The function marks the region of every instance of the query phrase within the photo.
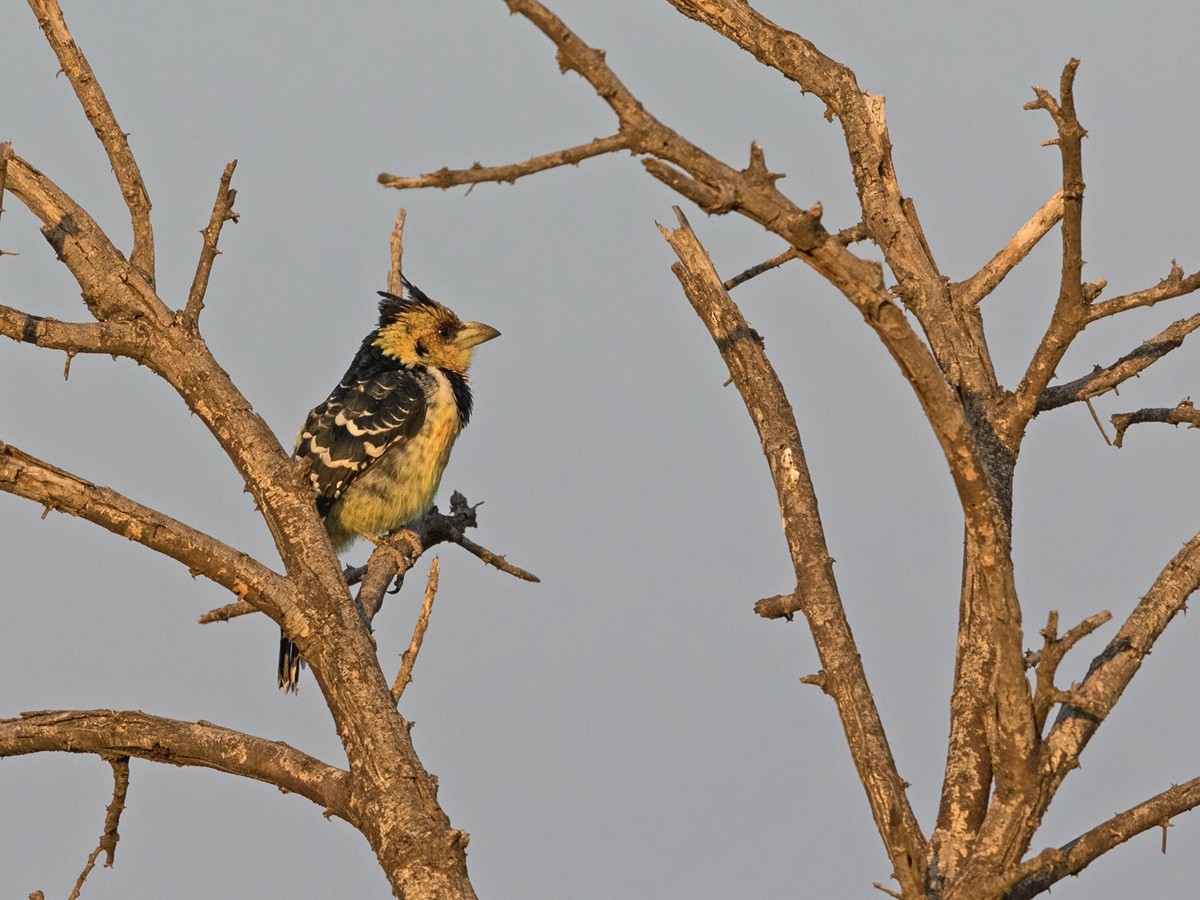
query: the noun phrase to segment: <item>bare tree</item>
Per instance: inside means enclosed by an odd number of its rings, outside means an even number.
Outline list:
[[[956,283],[943,276],[893,163],[883,98],[860,90],[852,70],[738,0],[669,0],[681,14],[701,22],[827,105],[825,117],[841,126],[863,218],[833,234],[821,223],[822,208],[783,194],[760,146],[752,145],[744,169],[717,158],[650,113],[604,59],[537,0],[506,0],[554,43],[560,69],[583,77],[616,116],[616,130],[609,136],[513,164],[440,170],[416,177],[379,176],[381,184],[399,189],[505,182],[604,154],[627,150],[654,177],[709,214],[745,216],[786,241],[783,254],[724,280],[680,211],[677,227],[661,229],[680,261],[673,267],[687,298],[710,332],[752,417],[774,480],[797,581],[792,591],[760,601],[755,610],[767,618],[806,616],[823,668],[808,679],[832,697],[899,889],[879,888],[902,897],[989,898],[1035,896],[1129,838],[1200,803],[1200,778],[1174,787],[1092,828],[1067,845],[1030,853],[1034,835],[1061,785],[1159,637],[1200,583],[1200,534],[1174,555],[1078,684],[1060,689],[1054,677],[1066,652],[1112,617],[1102,610],[1060,634],[1057,613],[1050,613],[1038,651],[1026,653],[1011,552],[1014,467],[1033,417],[1110,392],[1175,349],[1200,325],[1200,314],[1182,318],[1112,363],[1061,384],[1051,384],[1068,348],[1087,326],[1122,312],[1183,296],[1200,288],[1200,272],[1187,275],[1173,262],[1169,276],[1146,289],[1101,301],[1105,281],[1083,281],[1083,128],[1073,101],[1077,59],[1064,66],[1057,94],[1037,87],[1026,108],[1048,114],[1062,166],[1061,187],[975,275]],[[914,392],[944,455],[961,504],[965,543],[951,726],[939,815],[928,836],[915,817],[891,750],[839,595],[797,424],[763,346],[729,293],[749,278],[794,259],[809,265],[854,305],[885,346]],[[1062,277],[1044,334],[1017,385],[1001,385],[993,365],[980,305],[1056,225],[1061,235]],[[1114,415],[1118,446],[1129,425],[1143,422],[1200,423],[1187,399],[1174,406]],[[887,270],[850,249],[865,240],[881,250]]]
[[[395,708],[411,674],[436,589],[436,567],[432,570],[423,613],[393,688],[380,667],[368,624],[387,586],[431,545],[453,540],[490,564],[520,577],[537,580],[462,536],[475,522],[474,508],[456,496],[449,515],[432,514],[379,547],[366,568],[343,573],[317,515],[309,481],[212,355],[200,333],[199,322],[223,224],[235,219],[232,161],[222,174],[192,284],[184,302],[176,309],[158,295],[150,198],[137,162],[91,67],[69,32],[56,0],[29,0],[39,24],[107,154],[133,226],[132,250],[123,254],[94,219],[48,177],[5,144],[0,146],[0,191],[18,199],[43,223],[43,234],[77,282],[92,322],[62,322],[0,305],[0,334],[68,355],[97,353],[133,359],[167,382],[211,432],[247,486],[272,533],[285,570],[283,574],[211,536],[137,502],[0,442],[0,488],[51,509],[81,517],[170,557],[235,594],[238,601],[203,618],[213,622],[256,610],[273,618],[299,646],[326,701],[345,750],[346,768],[331,766],[289,746],[204,722],[183,722],[130,710],[40,711],[0,722],[0,756],[67,750],[96,754],[113,764],[115,787],[100,843],[81,873],[75,895],[102,851],[111,865],[129,776],[128,758],[206,767],[268,783],[308,798],[327,816],[343,818],[367,838],[397,897],[475,897],[465,869],[466,834],[454,829],[437,802],[437,786],[413,751],[408,723]],[[401,215],[393,238],[389,282],[399,286]],[[347,586],[361,580],[364,586],[355,603]]]
[[[1200,534],[1176,553],[1076,686],[1060,689],[1055,678],[1065,653],[1112,618],[1100,611],[1060,634],[1057,614],[1050,614],[1039,650],[1027,653],[1011,553],[1013,472],[1032,418],[1109,392],[1179,347],[1200,324],[1200,314],[1181,319],[1110,364],[1052,386],[1066,350],[1088,325],[1113,315],[1186,295],[1200,287],[1200,276],[1178,268],[1147,289],[1101,301],[1104,281],[1083,282],[1081,126],[1074,107],[1075,60],[1066,65],[1056,94],[1037,88],[1029,107],[1049,114],[1062,162],[1062,186],[979,272],[959,282],[944,278],[893,164],[883,98],[861,91],[851,70],[737,0],[670,0],[681,13],[703,23],[824,103],[843,131],[862,218],[837,232],[825,230],[821,208],[785,195],[760,146],[752,145],[744,169],[719,160],[651,114],[595,50],[535,0],[506,0],[554,43],[561,69],[581,75],[617,117],[613,134],[512,165],[447,169],[416,177],[379,176],[382,184],[401,189],[503,182],[621,150],[638,157],[648,173],[709,214],[738,213],[784,239],[783,254],[723,279],[681,211],[676,227],[663,227],[684,294],[708,329],[750,413],[774,480],[795,575],[794,588],[756,604],[761,617],[790,620],[798,610],[809,624],[823,667],[807,680],[832,697],[898,886],[880,889],[905,898],[1016,898],[1036,895],[1133,836],[1200,804],[1200,778],[1173,787],[1095,826],[1065,846],[1033,850],[1035,833],[1065,779],[1167,625],[1200,583]],[[123,254],[83,208],[6,144],[0,153],[0,186],[43,221],[43,233],[78,283],[93,322],[67,323],[0,306],[0,333],[48,349],[129,357],[169,383],[215,437],[257,501],[283,562],[283,574],[177,520],[0,442],[0,489],[83,518],[169,556],[238,596],[206,621],[261,611],[288,630],[310,664],[345,746],[346,769],[329,765],[285,745],[213,725],[110,710],[38,712],[0,723],[0,755],[71,749],[96,754],[112,763],[115,786],[101,841],[80,877],[80,885],[99,855],[115,849],[131,757],[213,768],[297,792],[365,834],[398,897],[469,897],[464,840],[436,803],[436,785],[418,761],[396,704],[410,676],[437,587],[433,568],[421,619],[392,687],[380,667],[368,625],[384,588],[426,548],[450,540],[514,575],[527,575],[462,536],[475,520],[465,500],[380,547],[364,570],[343,573],[329,547],[305,478],[205,346],[198,326],[223,224],[234,218],[233,162],[222,176],[189,296],[175,308],[158,296],[148,192],[127,141],[91,69],[71,38],[55,0],[29,0],[109,159],[133,224],[133,249]],[[915,393],[942,450],[962,508],[965,548],[950,733],[939,815],[927,835],[908,801],[839,593],[795,416],[760,340],[729,293],[765,270],[796,260],[806,263],[849,300],[873,329]],[[980,306],[1033,247],[1059,227],[1063,274],[1043,337],[1015,388],[999,384]],[[1200,423],[1187,401],[1113,416],[1118,445],[1130,425],[1144,422]],[[882,251],[885,268],[851,249],[865,240]],[[398,221],[390,271],[397,278],[400,258]],[[356,606],[347,585],[364,582]]]

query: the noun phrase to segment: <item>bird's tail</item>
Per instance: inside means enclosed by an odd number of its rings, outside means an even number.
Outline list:
[[[298,689],[299,674],[303,663],[298,647],[281,631],[277,678],[278,687],[286,693],[296,693]]]

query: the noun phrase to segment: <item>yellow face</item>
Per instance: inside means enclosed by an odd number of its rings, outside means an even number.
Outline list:
[[[381,327],[374,343],[386,354],[409,366],[423,365],[436,367],[464,375],[469,368],[473,347],[500,335],[497,330],[483,323],[463,322],[448,308],[426,298],[424,302],[408,305],[396,313],[391,321]]]

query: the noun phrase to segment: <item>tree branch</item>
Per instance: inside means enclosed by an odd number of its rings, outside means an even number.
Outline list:
[[[129,357],[136,359],[142,358],[149,352],[150,336],[148,327],[141,319],[94,322],[90,323],[70,323],[38,316],[0,304],[0,334],[18,342],[30,343],[42,348],[66,351],[69,357],[79,353],[90,353]]]
[[[1055,703],[1064,702],[1060,692],[1055,688],[1054,681],[1059,664],[1072,647],[1085,637],[1110,620],[1113,616],[1107,611],[1101,611],[1088,618],[1062,636],[1058,637],[1058,612],[1053,610],[1049,613],[1047,625],[1041,632],[1045,643],[1036,669],[1036,685],[1034,699],[1035,730],[1038,735],[1042,734],[1049,711]]]
[[[38,752],[55,751],[136,757],[154,762],[208,768],[270,784],[305,797],[332,814],[355,824],[350,806],[350,780],[348,774],[280,742],[274,742],[204,722],[190,723],[147,714],[141,711],[87,710],[79,711],[43,711],[23,713],[19,718],[0,720],[0,758]]]
[[[1170,274],[1156,285],[1141,291],[1119,296],[1103,302],[1092,305],[1089,310],[1089,323],[1134,308],[1154,305],[1164,300],[1172,299],[1189,294],[1200,288],[1200,271],[1184,277],[1183,269],[1173,259]]]
[[[504,557],[466,538],[463,531],[478,527],[477,512],[479,504],[471,505],[460,492],[454,491],[450,499],[449,512],[443,515],[435,505],[419,520],[388,536],[375,539],[376,548],[366,566],[347,568],[344,581],[350,586],[362,583],[370,575],[375,585],[358,597],[358,604],[368,622],[372,620],[384,592],[394,579],[403,576],[423,553],[440,543],[455,543],[485,563],[522,580],[541,583],[536,575],[510,563]],[[254,612],[255,608],[242,600],[210,611],[199,618],[200,625],[224,621]]]
[[[1044,755],[1048,771],[1043,806],[1046,806],[1066,774],[1077,765],[1080,754],[1112,709],[1171,620],[1185,609],[1186,600],[1200,587],[1200,534],[1197,534],[1170,560],[1104,650],[1094,658],[1084,679],[1071,693],[1071,701],[1063,705],[1045,741]]]
[[[84,868],[67,900],[78,900],[82,887],[100,854],[104,851],[106,855],[105,868],[111,868],[114,863],[116,846],[120,839],[118,829],[120,816],[124,809],[126,796],[129,784],[129,757],[124,755],[107,758],[113,770],[114,782],[113,797],[107,809],[104,827],[98,846],[89,856]]]
[[[406,219],[406,210],[402,207],[397,213],[393,230],[390,237],[389,246],[389,258],[390,262],[386,282],[388,292],[398,296],[403,292],[402,269],[403,243],[403,230]]]
[[[130,213],[134,238],[134,245],[130,260],[152,286],[156,280],[154,241],[150,218],[151,203],[138,166],[122,130],[89,63],[68,30],[57,0],[28,0],[30,5],[47,40],[56,55],[109,159],[120,190]]]
[[[519,178],[539,172],[567,165],[576,165],[588,158],[628,149],[632,149],[630,139],[621,132],[605,137],[595,139],[585,144],[534,157],[520,163],[485,167],[477,163],[466,169],[452,170],[447,167],[415,177],[404,177],[383,173],[379,174],[377,180],[382,186],[399,189],[425,188],[430,187],[445,189],[456,186],[491,182],[512,184]]]
[[[181,562],[194,574],[201,574],[274,617],[278,617],[281,598],[289,597],[294,589],[287,580],[251,557],[194,528],[127,498],[111,489],[96,485],[24,453],[15,447],[0,442],[0,490],[20,496],[51,509],[82,518]]]
[[[230,220],[237,222],[238,214],[232,210],[237,193],[229,187],[237,162],[235,159],[227,164],[220,180],[218,190],[209,224],[203,231],[203,247],[183,314],[183,320],[186,327],[194,331],[197,327],[199,315],[203,305],[212,266],[215,258],[220,252],[217,247],[220,233],[225,221]]]
[[[1088,322],[1090,300],[1085,293],[1082,281],[1082,209],[1084,188],[1081,146],[1086,133],[1076,117],[1073,95],[1073,84],[1079,61],[1072,58],[1064,68],[1060,84],[1060,97],[1057,101],[1044,88],[1034,87],[1036,99],[1026,104],[1026,109],[1044,109],[1051,115],[1058,132],[1058,138],[1052,142],[1058,146],[1062,160],[1062,271],[1058,298],[1049,324],[1009,404],[1005,418],[1007,444],[1014,446],[1019,443],[1019,437],[1037,411],[1037,405],[1066,351]]]
[[[1149,422],[1158,422],[1175,425],[1186,424],[1192,428],[1200,428],[1200,413],[1189,398],[1185,398],[1172,408],[1147,408],[1132,412],[1112,415],[1111,420],[1116,430],[1114,443],[1118,448],[1122,446],[1125,432],[1131,425]]]
[[[18,155],[12,153],[7,164],[7,192],[17,197],[44,225],[42,233],[79,284],[89,312],[98,320],[142,317],[158,322],[170,319],[170,313],[154,293],[152,282],[126,259],[87,212],[53,182]]]
[[[973,276],[963,281],[951,285],[952,295],[957,302],[966,306],[977,305],[997,288],[1007,274],[1020,264],[1043,237],[1063,218],[1063,192],[1061,188],[1025,223],[999,252]]]
[[[1152,338],[1145,341],[1135,349],[1107,367],[1098,367],[1087,375],[1065,384],[1046,388],[1038,402],[1036,412],[1040,413],[1073,403],[1089,399],[1108,392],[1146,369],[1183,344],[1185,338],[1200,327],[1200,313],[1189,318],[1176,321]]]
[[[923,881],[924,838],[905,794],[905,784],[897,770],[839,594],[798,429],[787,396],[762,348],[761,338],[750,327],[726,291],[707,254],[678,208],[679,229],[659,228],[680,260],[672,267],[690,303],[711,334],[755,425],[773,477],[797,581],[797,591],[824,669],[823,687],[836,703],[854,763],[867,794],[875,821],[902,888],[915,896]]]
[[[1002,896],[1007,900],[1027,900],[1044,892],[1061,879],[1078,874],[1091,863],[1115,847],[1141,833],[1157,826],[1164,826],[1174,817],[1200,805],[1200,777],[1171,788],[1115,816],[1060,847],[1045,850],[1007,874],[988,896]]]
[[[730,291],[741,284],[782,265],[791,260],[798,258],[801,254],[793,246],[765,261],[749,268],[724,282],[725,291]]]

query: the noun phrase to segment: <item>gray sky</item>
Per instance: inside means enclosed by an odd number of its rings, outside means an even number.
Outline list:
[[[476,412],[442,484],[484,504],[477,539],[543,578],[528,586],[443,547],[439,604],[402,709],[454,825],[471,833],[468,866],[479,894],[494,899],[873,897],[890,873],[829,699],[797,680],[818,667],[806,626],[757,619],[752,602],[793,586],[768,472],[740,398],[669,270],[673,255],[654,227],[679,200],[625,155],[475,191],[395,193],[377,186],[375,175],[514,161],[612,132],[612,115],[577,75],[559,76],[549,41],[497,0],[270,4],[64,1],[68,24],[94,66],[138,157],[155,207],[161,296],[182,306],[223,164],[236,157],[239,224],[226,226],[201,325],[212,350],[284,442],[337,380],[373,318],[395,209],[406,206],[405,273],[428,293],[504,332],[475,356]],[[776,1],[757,6],[854,69],[864,89],[885,94],[901,187],[916,202],[941,269],[956,280],[974,272],[1057,187],[1060,166],[1046,114],[1021,110],[1035,83],[1056,91],[1063,63],[1081,57],[1077,94],[1086,141],[1085,275],[1110,281],[1106,297],[1154,284],[1177,258],[1188,272],[1200,268],[1194,3],[801,4]],[[962,531],[950,479],[910,390],[855,310],[796,262],[737,290],[794,402],[849,614],[918,817],[931,829],[943,769]],[[274,688],[276,628],[262,616],[201,628],[195,618],[229,597],[172,562],[87,524],[0,494],[0,565],[5,573],[0,653],[0,717],[31,709],[123,707],[240,728],[340,763],[340,747],[310,675],[294,699]],[[1016,572],[1032,646],[1050,608],[1069,626],[1103,607],[1122,618],[1199,523],[1196,435],[1152,425],[1131,433],[1124,451],[1107,448],[1082,406],[1035,420],[1017,471]],[[92,873],[85,898],[384,897],[389,891],[363,838],[300,798],[226,776],[135,761],[115,869]],[[64,383],[62,355],[0,342],[0,439],[166,512],[276,565],[269,536],[231,466],[169,388],[129,362],[77,356]],[[754,139],[799,204],[821,201],[831,230],[858,221],[840,130],[821,119],[822,105],[662,2],[552,3],[655,114],[705,148],[742,167]],[[1198,775],[1194,616],[1171,626],[1064,788],[1034,847],[1057,844],[1169,785]],[[64,187],[125,247],[130,226],[104,156],[27,7],[14,0],[0,7],[0,138]],[[65,897],[99,834],[112,787],[108,766],[94,757],[45,755],[0,763],[0,897]],[[1192,897],[1200,871],[1200,821],[1178,818],[1164,858],[1158,831],[1141,836],[1054,889],[1054,898]],[[15,199],[7,199],[0,240],[0,302],[70,321],[86,317],[75,286]],[[1011,388],[1035,345],[1057,291],[1056,232],[984,307],[997,366]],[[1059,370],[1064,380],[1108,363],[1197,305],[1193,297],[1096,325]],[[1200,345],[1186,347],[1096,407],[1099,414],[1174,403],[1198,389]],[[726,277],[784,248],[746,221],[685,210]],[[397,668],[420,596],[410,585],[375,622],[385,672]],[[1079,678],[1115,622],[1067,658],[1061,679]]]

